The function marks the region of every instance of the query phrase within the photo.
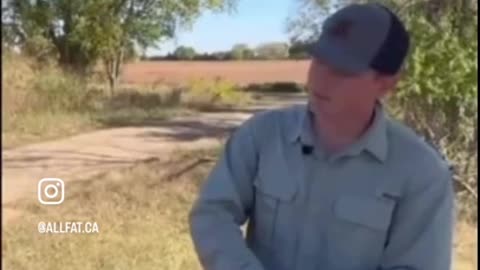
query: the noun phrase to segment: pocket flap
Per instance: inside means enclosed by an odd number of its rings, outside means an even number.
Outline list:
[[[387,230],[389,226],[394,205],[374,198],[367,198],[348,196],[344,196],[339,198],[335,204],[335,208],[334,211],[337,217],[353,223],[366,226],[375,229],[385,231]]]
[[[291,201],[296,193],[297,189],[297,185],[295,179],[291,178],[289,173],[285,172],[281,172],[284,170],[260,170],[259,174],[256,178],[254,182],[254,186],[262,193],[278,199],[284,201]]]

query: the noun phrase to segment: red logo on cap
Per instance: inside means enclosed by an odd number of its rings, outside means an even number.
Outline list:
[[[347,20],[342,20],[333,25],[329,31],[330,35],[331,35],[338,38],[345,38],[348,34],[352,26],[352,22]]]

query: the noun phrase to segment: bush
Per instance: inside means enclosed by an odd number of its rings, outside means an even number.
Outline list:
[[[29,58],[14,54],[8,53],[2,55],[2,83],[3,87],[2,96],[2,118],[3,122],[2,133],[4,147],[9,147],[72,134],[81,131],[85,131],[96,126],[91,121],[89,113],[92,105],[103,93],[102,91],[87,90],[86,81],[74,75],[63,72],[58,68],[45,62],[41,64]]]
[[[241,105],[247,103],[249,100],[249,95],[246,93],[241,91],[235,84],[228,81],[219,79],[214,80],[196,79],[195,80],[191,80],[183,92],[182,97],[182,103],[195,108],[199,109],[220,108],[225,107],[229,108],[235,105]]]
[[[452,23],[452,16],[460,16],[452,14],[443,17],[434,24],[429,22],[423,15],[416,13],[409,14],[407,20],[408,28],[412,30],[412,38],[414,42],[407,68],[407,75],[399,86],[399,92],[394,101],[396,105],[398,117],[417,130],[452,163],[455,176],[455,184],[457,189],[461,215],[472,220],[477,220],[477,132],[477,114],[478,110],[477,97],[478,70],[477,56],[478,40],[460,34],[457,27]],[[470,23],[477,26],[476,16]]]
[[[244,44],[238,44],[234,46],[233,47],[229,54],[229,58],[235,60],[253,59],[255,56],[255,52],[246,45]]]
[[[267,92],[286,93],[301,93],[306,91],[305,86],[294,82],[276,82],[274,83],[252,84],[248,85],[245,89],[245,91],[258,92],[269,93]]]
[[[32,62],[28,59],[12,53],[4,53],[2,56],[2,110],[5,121],[7,116],[13,116],[28,111],[31,105],[36,102],[37,98],[31,90],[31,85],[35,78],[34,70],[32,66]]]
[[[256,49],[256,56],[260,59],[270,60],[277,59],[284,59],[288,58],[289,54],[289,48],[288,44],[284,43],[268,43],[260,45]]]
[[[289,49],[289,58],[292,59],[302,60],[303,59],[307,59],[310,57],[308,53],[308,46],[310,46],[310,44],[306,42],[302,42],[298,41],[293,43],[292,43]]]
[[[41,65],[30,59],[19,55],[9,54],[2,57],[2,67],[4,71],[2,81],[4,88],[3,94],[5,107],[4,111],[11,117],[16,115],[29,113],[79,111],[86,109],[88,102],[87,98],[92,98],[87,89],[86,79],[80,77],[70,73],[64,72],[56,66],[48,64]]]
[[[195,50],[194,49],[190,47],[180,46],[175,50],[174,54],[177,60],[192,60],[195,58],[196,54]]]
[[[32,86],[34,90],[39,98],[36,110],[43,110],[55,112],[76,111],[87,109],[85,105],[89,102],[86,99],[88,95],[86,80],[73,74],[63,72],[57,68],[51,67],[40,71],[41,72],[34,81]]]

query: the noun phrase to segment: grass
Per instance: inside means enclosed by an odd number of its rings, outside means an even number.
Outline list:
[[[157,83],[138,85],[121,85],[113,95],[107,94],[106,86],[94,78],[81,78],[73,74],[66,73],[55,66],[51,65],[41,66],[27,58],[13,55],[2,55],[2,67],[4,71],[2,75],[2,117],[3,123],[2,130],[3,148],[9,148],[50,139],[55,139],[101,128],[125,126],[152,125],[177,115],[190,113],[210,108],[232,107],[245,104],[249,101],[249,94],[241,91],[230,82],[222,80],[193,80],[189,82],[182,88],[171,87]]]
[[[41,112],[43,113],[32,114],[28,114],[17,117],[9,117],[9,119],[4,120],[4,125],[2,131],[2,137],[3,147],[8,148],[41,141],[54,139],[79,133],[88,131],[100,127],[88,115],[80,113],[58,114],[50,112]]]
[[[16,206],[27,213],[19,219],[14,221],[12,225],[4,226],[4,240],[2,244],[4,269],[20,270],[27,269],[58,269],[67,270],[80,269],[84,270],[97,269],[163,269],[167,270],[201,269],[194,253],[188,232],[187,214],[196,195],[199,183],[203,180],[212,164],[205,164],[171,181],[166,180],[166,174],[181,169],[195,157],[211,155],[212,151],[199,151],[201,152],[179,154],[167,163],[158,163],[144,164],[120,171],[113,171],[96,179],[74,183],[67,183],[66,188],[68,194],[63,204],[57,207],[40,207],[37,202],[23,202]],[[95,221],[99,226],[100,233],[91,235],[70,234],[60,235],[41,235],[36,230],[36,224],[40,221]]]
[[[175,116],[181,114],[186,114],[190,111],[179,104],[168,105],[161,102],[160,99],[148,101],[150,105],[131,104],[132,100],[127,99],[124,94],[128,90],[122,90],[112,97],[104,95],[99,95],[85,103],[86,108],[79,110],[66,110],[60,109],[54,110],[48,109],[29,112],[23,112],[16,114],[5,114],[3,117],[4,124],[2,130],[3,148],[9,148],[42,141],[55,139],[104,128],[134,125],[149,125]],[[140,90],[130,92],[139,97],[145,100],[153,95],[144,93]],[[160,92],[155,96],[162,97],[168,94]]]
[[[212,167],[213,163],[203,163],[184,174],[174,178],[168,177],[188,166],[195,158],[218,155],[218,148],[191,152],[180,152],[165,163],[159,161],[146,164],[139,164],[127,169],[112,171],[89,181],[81,181],[66,184],[66,197],[63,205],[52,207],[40,207],[36,201],[20,201],[15,207],[24,214],[13,222],[4,226],[2,249],[3,269],[9,270],[52,269],[73,270],[114,269],[118,270],[129,269],[201,270],[190,239],[187,221],[187,214],[196,196],[199,187]],[[459,221],[456,238],[456,266],[453,270],[473,270],[477,267],[476,248],[476,238],[477,228]],[[43,235],[38,233],[36,226],[39,221],[95,221],[99,226],[99,234],[85,234]]]

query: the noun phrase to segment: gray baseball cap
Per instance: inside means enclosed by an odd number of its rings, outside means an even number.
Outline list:
[[[353,4],[339,10],[327,18],[323,25],[322,32],[318,40],[311,45],[309,52],[312,57],[321,59],[340,70],[354,74],[369,70],[374,70],[383,74],[388,74],[393,75],[399,71],[406,57],[409,47],[409,35],[403,24],[394,13],[384,6],[377,4]]]

